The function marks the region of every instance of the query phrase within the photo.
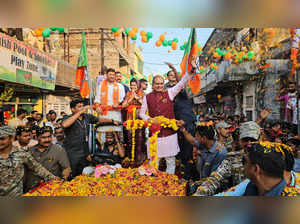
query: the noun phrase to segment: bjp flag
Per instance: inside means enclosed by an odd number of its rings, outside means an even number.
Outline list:
[[[187,44],[187,47],[185,48],[184,55],[182,61],[180,65],[181,71],[181,76],[184,76],[186,72],[186,71],[190,71],[192,67],[191,62],[193,57],[197,57],[198,53],[198,45],[197,41],[196,32],[195,28],[191,28],[191,30]],[[201,79],[200,74],[195,74],[188,83],[189,86],[193,94],[197,94],[200,91],[201,87]]]

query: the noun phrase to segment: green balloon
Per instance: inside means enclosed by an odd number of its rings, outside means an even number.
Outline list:
[[[165,39],[162,43],[162,44],[164,47],[168,46],[168,41],[166,40]]]
[[[62,33],[66,30],[63,28],[57,28],[57,29],[59,33]]]
[[[173,41],[174,42],[178,43],[178,38],[174,38]]]
[[[252,59],[254,55],[254,52],[250,51],[249,51],[247,55],[249,59]]]
[[[243,61],[242,57],[241,59],[240,57],[238,60],[239,63],[242,63]]]
[[[199,50],[198,55],[200,55],[204,52],[202,51],[200,51]]]
[[[42,31],[42,35],[45,39],[46,38],[50,37],[50,30],[51,29],[47,28],[46,29]]]
[[[130,39],[132,40],[137,40],[137,36],[135,36]]]
[[[147,38],[150,39],[153,37],[153,33],[151,32],[147,32]]]
[[[180,46],[180,50],[185,50],[185,48],[182,44],[182,46]]]
[[[125,30],[125,33],[128,37],[129,33],[129,29],[127,27]]]
[[[49,28],[53,31],[56,31],[57,28]]]
[[[114,33],[118,31],[120,29],[118,28],[111,28],[111,31]]]
[[[168,46],[171,46],[172,44],[172,40],[169,40],[168,42]]]

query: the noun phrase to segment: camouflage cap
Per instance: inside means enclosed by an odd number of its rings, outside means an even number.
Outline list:
[[[4,126],[0,127],[0,138],[10,136],[15,136],[15,131],[12,127],[8,126]]]
[[[250,121],[242,124],[240,128],[240,139],[248,137],[250,138],[254,138],[254,139],[258,140],[260,135],[260,131],[261,127],[255,122],[254,121]]]
[[[229,128],[232,126],[230,125],[224,121],[220,121],[222,122],[217,123],[215,126],[216,129],[223,128]]]

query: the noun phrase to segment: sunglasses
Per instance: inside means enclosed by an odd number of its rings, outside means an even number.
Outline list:
[[[17,136],[22,134],[22,132],[30,132],[33,130],[29,127],[19,126],[18,128],[17,126],[16,133]]]
[[[39,135],[44,134],[44,133],[49,132],[52,134],[53,132],[52,128],[50,126],[46,126],[41,128],[37,131],[38,136]]]
[[[31,128],[29,127],[19,126],[19,128],[18,126],[16,130],[20,132],[26,131],[27,132],[31,131]]]

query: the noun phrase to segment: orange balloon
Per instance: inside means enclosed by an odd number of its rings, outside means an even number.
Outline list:
[[[42,36],[42,31],[39,29],[35,29],[34,34],[35,32],[35,36],[39,37]]]
[[[232,54],[228,52],[228,53],[225,54],[225,59],[227,60],[231,59],[232,55]]]
[[[146,43],[148,39],[147,40],[147,36],[142,36],[142,42],[145,43]]]
[[[114,33],[115,38],[116,37],[119,37],[120,35],[120,31],[118,29],[118,31]]]
[[[165,35],[161,34],[160,36],[160,40],[162,43],[165,39]]]
[[[132,38],[134,38],[136,36],[136,32],[134,30],[130,30],[129,32],[129,36]]]
[[[220,58],[220,55],[216,52],[214,52],[213,57],[216,58]]]
[[[136,34],[138,32],[138,28],[133,28],[133,29]]]
[[[219,99],[221,99],[222,95],[220,94],[218,94],[217,97]]]
[[[156,44],[157,47],[160,47],[162,44],[163,43],[159,40],[157,40],[155,44]]]
[[[177,43],[176,42],[172,42],[172,45],[171,46],[173,50],[176,50],[177,48]]]
[[[140,31],[140,35],[142,36],[146,36],[147,34],[145,30],[141,30],[143,31]]]
[[[172,51],[168,50],[168,54],[169,53]]]

